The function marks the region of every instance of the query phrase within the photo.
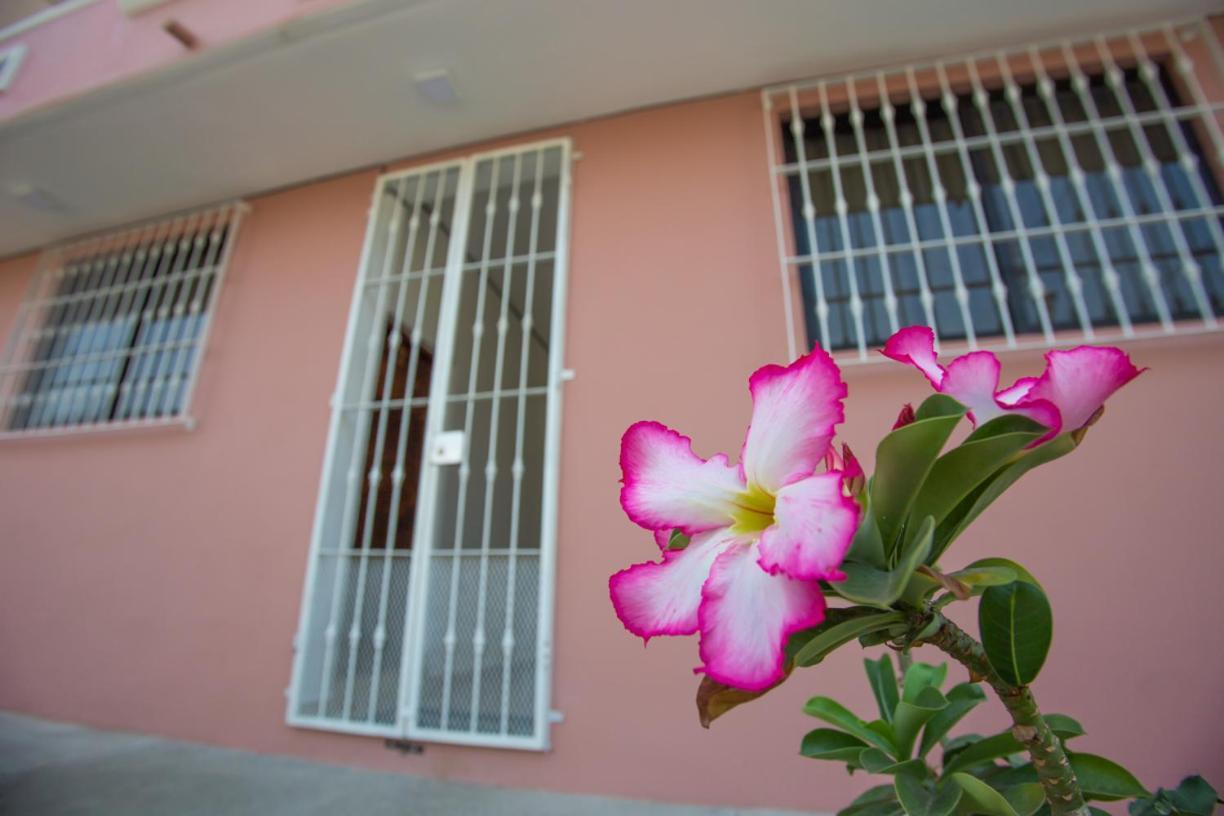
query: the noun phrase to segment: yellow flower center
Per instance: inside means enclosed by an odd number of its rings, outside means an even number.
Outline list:
[[[750,484],[747,490],[736,497],[735,503],[736,507],[732,514],[733,523],[730,530],[736,534],[747,534],[763,531],[774,524],[775,497],[758,486]]]

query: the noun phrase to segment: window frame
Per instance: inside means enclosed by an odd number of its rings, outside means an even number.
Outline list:
[[[213,321],[241,227],[251,207],[241,200],[185,212],[49,247],[41,253],[0,357],[0,441],[172,427],[194,429],[199,421],[193,410],[197,383],[208,351]],[[110,391],[119,392],[130,384],[138,388],[162,387],[156,372],[179,380],[179,397],[154,415],[116,416],[121,395],[113,394],[106,416],[56,421],[54,417],[31,427],[12,427],[19,402],[33,400],[45,387],[41,383],[28,390],[31,372],[55,367],[83,369],[99,361],[91,358],[116,358]],[[104,342],[118,315],[133,320],[127,339],[112,349],[61,352],[53,357],[39,347],[43,336],[75,327],[92,335],[91,344]],[[96,281],[71,294],[62,293],[66,270],[83,261],[93,265],[104,264]],[[193,245],[181,268],[159,269],[156,265],[174,256],[165,249],[189,237]],[[87,305],[86,314],[51,313],[69,298]],[[167,300],[155,309],[135,302],[141,289],[147,298],[155,291]],[[133,362],[150,369],[145,374],[132,374]],[[194,314],[200,318],[192,331],[183,326]],[[172,372],[166,370],[165,361],[173,356]],[[169,340],[171,332],[181,332],[179,339]],[[149,335],[166,335],[150,342]],[[105,381],[89,382],[95,389]]]

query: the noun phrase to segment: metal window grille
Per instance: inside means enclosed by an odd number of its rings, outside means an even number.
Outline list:
[[[561,384],[570,148],[565,140],[519,147],[385,176],[376,187],[337,385],[286,716],[291,724],[349,732],[481,745],[538,749],[547,748],[551,666],[552,596]]]
[[[233,203],[58,247],[45,252],[18,315],[0,367],[0,437],[30,436],[190,422],[190,406],[216,300],[245,205]]]
[[[783,85],[762,92],[789,337],[795,352],[797,300],[809,344],[842,351],[846,363],[875,358],[867,353],[902,325],[927,324],[945,341],[1004,348],[1218,329],[1224,309],[1223,138],[1219,116],[1224,112],[1224,51],[1211,21],[1201,19]]]

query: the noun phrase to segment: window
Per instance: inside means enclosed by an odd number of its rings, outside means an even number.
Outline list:
[[[1214,33],[1206,25],[1130,32],[1050,47],[1033,47],[766,90],[776,188],[794,251],[782,255],[788,282],[797,282],[808,343],[856,353],[861,360],[901,325],[930,324],[941,339],[1005,347],[1049,345],[1069,339],[1213,328],[1224,311],[1224,204],[1217,181],[1224,156],[1224,139],[1198,73],[1213,68]]]
[[[553,561],[570,148],[568,141],[553,141],[384,176],[378,181],[341,363],[298,634],[287,719],[291,724],[350,732],[493,746],[539,749],[548,746]]]
[[[197,370],[207,339],[210,318],[243,208],[235,203],[68,245],[45,253],[20,312],[0,370],[0,436],[21,436],[187,422]]]

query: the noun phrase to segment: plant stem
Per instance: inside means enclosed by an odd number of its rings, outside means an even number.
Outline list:
[[[923,637],[921,641],[937,647],[966,667],[975,679],[980,678],[990,685],[1008,711],[1013,722],[1012,734],[1028,750],[1051,810],[1051,816],[1090,816],[1077,779],[1060,741],[1045,721],[1029,688],[1008,683],[991,666],[982,646],[950,620],[937,613],[935,617],[940,623],[933,633]],[[931,619],[926,617],[924,625],[929,624]]]

